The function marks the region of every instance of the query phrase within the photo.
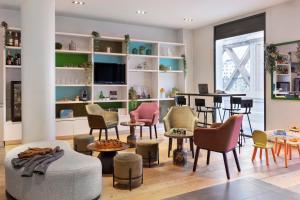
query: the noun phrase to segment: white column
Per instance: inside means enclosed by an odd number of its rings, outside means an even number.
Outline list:
[[[22,0],[21,5],[22,51],[22,129],[23,143],[42,140],[55,140],[55,0]]]

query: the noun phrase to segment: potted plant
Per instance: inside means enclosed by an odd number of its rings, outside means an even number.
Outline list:
[[[87,85],[91,84],[92,80],[92,63],[90,62],[84,62],[86,63],[82,63],[82,64],[78,66],[85,69],[86,77],[86,83]]]
[[[139,49],[139,54],[144,55],[145,53],[145,48],[146,50],[145,46],[140,46]]]
[[[124,39],[126,50],[127,55],[129,51],[130,34],[129,36],[129,34],[125,34],[124,37]]]
[[[281,55],[279,53],[276,46],[274,44],[270,44],[265,47],[265,56],[266,54],[265,61],[265,70],[269,72],[271,74],[275,71],[277,70],[276,64],[277,62],[281,62],[283,59]]]
[[[186,55],[184,54],[180,56],[183,58],[183,65],[184,77],[186,80],[187,72],[188,74],[187,66]]]

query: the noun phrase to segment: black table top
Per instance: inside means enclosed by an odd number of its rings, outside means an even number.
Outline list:
[[[202,96],[211,97],[218,96],[225,97],[240,96],[246,96],[246,94],[244,93],[208,93],[204,94],[194,93],[177,93],[177,95],[190,96]]]

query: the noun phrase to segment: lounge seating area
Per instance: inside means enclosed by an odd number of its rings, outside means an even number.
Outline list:
[[[216,2],[208,1],[158,1],[132,0],[116,1],[68,0],[22,0],[22,1],[0,1],[0,195],[0,200],[149,200],[177,200],[182,199],[237,200],[282,199],[295,200],[300,199],[300,122],[299,114],[300,84],[300,30],[297,25],[300,18],[300,0],[236,1],[232,0]]]

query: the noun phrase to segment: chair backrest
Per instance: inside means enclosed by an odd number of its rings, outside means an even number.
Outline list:
[[[198,84],[199,95],[200,94],[208,94],[208,84]]]
[[[196,98],[195,101],[196,110],[199,112],[202,110],[202,107],[205,107],[205,99],[200,99]]]
[[[144,102],[142,103],[141,103],[137,109],[137,110],[139,114],[139,118],[142,119],[151,119],[152,121],[153,115],[154,113],[159,111],[159,108],[157,103],[155,102]]]
[[[223,134],[223,137],[219,139],[224,142],[223,150],[225,151],[229,151],[235,148],[237,145],[240,132],[241,124],[242,126],[243,115],[234,115],[230,117],[219,129]]]
[[[175,99],[175,104],[179,106],[187,105],[186,104],[186,100],[185,96],[175,96],[174,101]]]
[[[248,113],[252,112],[251,111],[252,106],[253,108],[253,100],[251,99],[245,99],[241,100],[241,108],[245,108],[245,112]]]
[[[170,128],[185,128],[190,131],[194,131],[195,125],[195,116],[193,112],[190,107],[186,106],[181,107],[175,106],[174,105],[169,111],[167,115],[168,116],[168,120],[170,123]]]
[[[214,96],[213,101],[215,105],[216,108],[221,108],[222,101],[222,97],[220,96]]]
[[[90,115],[103,115],[105,111],[97,104],[89,104],[85,106],[86,108],[87,114]]]
[[[257,130],[255,130],[252,134],[252,138],[255,145],[263,147],[267,146],[266,145],[268,140],[267,139],[267,134],[265,132]]]
[[[230,101],[231,105],[232,103],[232,108],[236,109],[239,108],[240,108],[241,104],[242,98],[238,97],[232,97]]]

